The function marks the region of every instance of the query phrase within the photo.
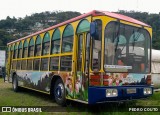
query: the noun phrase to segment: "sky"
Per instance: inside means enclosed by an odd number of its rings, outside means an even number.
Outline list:
[[[85,13],[89,12],[93,10],[96,10],[111,11],[109,12],[121,10],[131,11],[131,10],[144,12],[153,13],[157,13],[157,15],[160,11],[160,4],[159,0],[0,0],[1,5],[0,6],[0,20],[2,19],[6,19],[7,16],[19,18],[21,17],[22,18],[26,16],[27,15],[29,16],[34,13],[38,13],[48,11],[72,11],[76,11],[81,13]]]

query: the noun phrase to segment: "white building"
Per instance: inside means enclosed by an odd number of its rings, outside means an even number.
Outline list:
[[[160,50],[156,50],[152,49],[152,61],[151,59],[152,63],[151,62],[152,70],[152,81],[154,85],[154,88],[160,88]]]

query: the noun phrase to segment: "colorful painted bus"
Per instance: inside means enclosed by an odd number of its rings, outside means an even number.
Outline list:
[[[7,64],[8,69],[7,72],[12,80],[14,91],[17,91],[21,87],[49,94],[53,96],[58,104],[64,105],[67,99],[89,104],[93,104],[114,101],[121,101],[145,98],[153,94],[153,87],[151,84],[151,44],[152,28],[148,25],[135,19],[120,14],[103,11],[97,11],[95,10],[51,27],[14,41],[7,44],[8,46],[8,55],[9,53]]]

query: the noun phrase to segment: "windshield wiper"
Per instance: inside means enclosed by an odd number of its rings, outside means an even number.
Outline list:
[[[135,33],[133,29],[133,40],[132,47],[133,45],[133,50],[134,52],[134,47],[136,39],[135,41]]]
[[[115,52],[117,51],[119,41],[119,37],[118,35],[116,43]]]
[[[120,27],[120,22],[118,26],[118,32],[117,30],[116,36],[114,40],[115,41],[117,37],[117,39],[115,49],[115,53],[117,51],[119,40]]]

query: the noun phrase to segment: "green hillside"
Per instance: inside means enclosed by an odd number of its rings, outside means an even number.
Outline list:
[[[18,19],[14,17],[12,18],[8,16],[5,20],[0,20],[0,46],[7,46],[5,45],[9,42],[25,36],[41,30],[57,24],[67,20],[75,17],[81,15],[79,12],[75,12],[69,11],[65,12],[61,11],[50,12],[46,11],[46,12],[32,14],[31,16],[25,16],[25,18],[18,18]]]
[[[12,17],[12,18],[8,16],[5,20],[0,20],[0,46],[6,46],[7,43],[14,40],[25,36],[41,30],[54,25],[72,18],[77,16],[82,15],[78,12],[74,12],[70,11],[65,12],[61,11],[50,12],[46,11],[46,12],[32,14],[31,16],[27,16],[27,15],[23,18],[18,18]],[[153,30],[153,34],[152,47],[155,49],[160,49],[160,13],[158,14],[150,14],[146,12],[125,11],[121,10],[117,12],[134,18],[144,22],[152,26]]]

